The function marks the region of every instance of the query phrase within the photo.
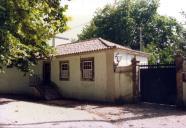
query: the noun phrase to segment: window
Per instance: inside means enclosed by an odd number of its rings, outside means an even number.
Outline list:
[[[69,70],[69,61],[61,61],[60,64],[60,78],[59,76],[60,80],[69,80],[69,75],[70,77]]]
[[[94,58],[85,58],[81,59],[81,74],[82,80],[94,80]]]

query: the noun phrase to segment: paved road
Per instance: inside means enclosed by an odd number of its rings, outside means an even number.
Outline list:
[[[59,128],[63,127],[64,128],[161,128],[159,127],[166,128],[186,128],[186,111],[177,110],[173,107],[168,107],[156,105],[149,105],[145,104],[137,105],[122,105],[118,106],[101,104],[82,103],[73,101],[68,101],[60,100],[62,101],[39,102],[32,102],[19,100],[15,100],[4,98],[0,98],[0,127],[9,128],[42,128]]]

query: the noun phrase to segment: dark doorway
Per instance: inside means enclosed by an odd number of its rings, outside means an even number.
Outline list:
[[[46,84],[50,84],[51,80],[51,63],[49,62],[43,62],[43,83]]]
[[[166,104],[175,105],[176,103],[177,92],[176,83],[176,69],[174,64],[170,64],[168,65],[144,65],[140,66],[140,84],[141,100],[145,102],[157,103],[162,104]]]

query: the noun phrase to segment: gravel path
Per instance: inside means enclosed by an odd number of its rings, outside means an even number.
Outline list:
[[[150,105],[146,104],[136,105],[124,105],[116,106],[112,105],[94,104],[71,101],[62,101],[64,100],[59,101],[41,102],[40,103],[8,99],[4,98],[0,98],[0,127],[9,128],[54,128],[161,128],[159,127],[166,128],[186,128],[186,111],[177,110],[173,107],[169,107],[157,105]]]

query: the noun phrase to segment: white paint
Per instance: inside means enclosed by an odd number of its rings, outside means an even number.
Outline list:
[[[29,86],[29,74],[27,73],[25,77],[24,74],[24,73],[15,68],[8,68],[6,69],[5,67],[5,73],[0,73],[0,94],[22,94],[31,95],[35,95],[34,90],[35,89]],[[42,80],[42,62],[39,62],[38,65],[37,65],[33,67],[34,73],[38,75]]]
[[[117,56],[118,53],[120,57],[121,55],[121,60],[119,62],[118,66],[127,66],[131,65],[131,61],[134,57],[134,54],[133,56],[131,52],[130,54],[123,50],[117,50],[116,52],[115,50],[114,57],[114,61],[117,65],[117,60],[115,56]],[[136,60],[140,62],[140,64],[148,64],[148,58],[143,56],[136,56]]]
[[[136,56],[136,60],[139,61],[139,64],[148,64],[148,58],[143,56]]]
[[[54,58],[51,64],[51,80],[58,86],[59,90],[63,97],[80,99],[89,100],[105,101],[106,100],[107,90],[106,92],[107,84],[107,72],[106,55],[104,51],[100,52],[90,53],[80,55],[64,56],[58,58]],[[90,57],[94,57],[94,64],[95,72],[94,81],[85,81],[81,79],[80,59],[83,58],[88,58]],[[70,76],[69,81],[64,81],[59,79],[59,62],[62,61],[66,61],[68,60],[69,62]]]
[[[116,99],[121,99],[125,101],[130,101],[128,102],[132,101],[133,89],[132,73],[132,71],[128,71],[130,72],[115,73],[115,83],[116,95]]]

